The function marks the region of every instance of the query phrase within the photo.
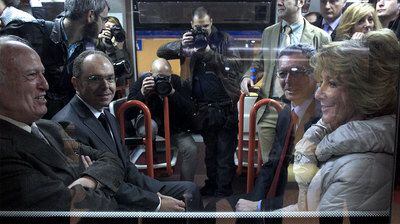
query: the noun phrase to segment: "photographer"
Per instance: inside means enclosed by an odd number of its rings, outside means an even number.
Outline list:
[[[181,180],[193,181],[197,165],[197,147],[191,134],[187,132],[189,119],[193,112],[193,104],[190,99],[190,94],[186,89],[182,87],[180,77],[172,73],[171,66],[167,60],[159,58],[152,63],[151,73],[143,74],[130,88],[128,100],[138,100],[144,102],[149,107],[152,117],[156,124],[153,123],[153,135],[157,134],[155,130],[159,130],[159,135],[164,135],[163,99],[164,96],[168,96],[169,102],[169,106],[171,138],[171,143],[178,148],[178,152],[182,158]],[[140,121],[141,114],[138,115],[138,110],[133,109],[128,112],[130,117],[136,117],[136,131],[139,136],[145,136],[144,129],[144,122]]]
[[[98,39],[96,47],[97,49],[106,53],[112,60],[114,67],[116,77],[116,81],[117,87],[126,85],[126,79],[131,78],[131,73],[130,56],[126,48],[125,41],[126,36],[124,31],[118,18],[112,16],[108,16],[104,28],[98,36]]]
[[[189,65],[190,77],[185,81],[197,106],[197,111],[193,119],[193,128],[199,130],[203,137],[206,148],[206,156],[205,160],[208,178],[205,185],[201,190],[202,195],[213,195],[218,197],[232,195],[232,189],[231,183],[234,173],[234,153],[237,146],[238,118],[237,109],[236,105],[240,94],[238,73],[240,66],[237,59],[239,54],[230,47],[232,40],[229,35],[216,29],[212,24],[212,20],[207,10],[203,7],[199,7],[194,11],[191,23],[193,29],[183,34],[182,40],[169,43],[159,48],[157,54],[160,57],[168,59],[181,59],[181,65]],[[182,66],[180,70],[185,70]],[[186,62],[190,59],[190,63]]]

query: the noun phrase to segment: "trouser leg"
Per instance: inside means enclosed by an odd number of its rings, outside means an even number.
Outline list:
[[[278,117],[278,113],[275,109],[270,107],[270,108],[265,110],[262,115],[257,124],[258,137],[260,144],[262,154],[262,158],[264,162],[268,161],[269,155],[270,152],[272,147],[276,132],[276,125]]]
[[[186,204],[186,210],[189,211],[202,211],[203,209],[203,204],[201,196],[198,188],[193,182],[185,181],[167,181],[169,182],[164,182],[163,181],[164,185],[160,191],[161,194],[173,197],[174,198],[184,201]]]
[[[217,177],[217,140],[218,140],[217,136],[217,132],[216,132],[212,129],[206,129],[202,132],[202,136],[205,144],[205,156],[206,174],[207,176],[206,185],[209,185],[211,187],[216,187]]]
[[[195,142],[193,138],[190,134],[185,132],[181,132],[172,136],[173,144],[178,148],[178,152],[182,159],[181,174],[180,179],[183,180],[190,181],[194,181],[194,178],[197,166],[198,154],[198,149]]]

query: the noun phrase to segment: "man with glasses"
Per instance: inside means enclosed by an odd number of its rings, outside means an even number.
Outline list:
[[[278,54],[277,71],[277,78],[286,98],[290,103],[285,105],[284,109],[278,114],[278,119],[276,129],[276,134],[271,152],[268,160],[264,163],[256,180],[254,189],[251,193],[244,195],[237,195],[227,198],[230,205],[226,208],[242,212],[251,211],[273,210],[292,203],[284,199],[284,195],[288,174],[288,165],[293,159],[294,147],[298,141],[302,138],[304,133],[312,124],[317,122],[321,116],[321,110],[319,102],[315,100],[314,96],[317,86],[314,76],[314,72],[310,64],[310,58],[316,54],[315,48],[307,44],[295,44],[284,49]],[[285,154],[283,164],[279,172],[279,176],[275,176],[279,161],[282,155],[287,134],[290,134],[289,147]],[[278,180],[277,184],[274,188],[274,192],[270,192],[274,177]],[[209,209],[214,209],[215,203],[208,205]],[[287,132],[292,129],[291,133]],[[290,125],[294,126],[291,129]]]
[[[72,71],[72,65],[75,58],[87,48],[94,48],[94,44],[107,19],[107,15],[109,10],[109,6],[106,0],[66,0],[64,3],[64,9],[63,16],[54,20],[53,22],[41,20],[32,22],[25,22],[17,21],[9,23],[2,31],[2,34],[12,34],[27,39],[38,53],[45,67],[45,76],[49,84],[49,90],[46,95],[48,111],[44,118],[50,118],[69,102],[74,95],[74,90],[71,83]]]
[[[73,67],[73,76],[71,81],[76,91],[76,95],[72,99],[65,107],[54,116],[52,120],[56,121],[63,125],[68,133],[78,141],[99,150],[112,152],[120,158],[126,175],[124,181],[119,188],[115,196],[121,210],[150,211],[197,211],[202,209],[202,201],[197,187],[191,182],[179,181],[161,182],[151,178],[139,172],[133,163],[129,161],[128,151],[122,141],[118,124],[115,117],[105,109],[113,99],[116,88],[114,69],[110,59],[104,52],[91,50],[81,53],[75,60]],[[91,158],[85,156],[85,160],[89,167],[92,162]],[[191,196],[184,199],[184,194]]]
[[[258,81],[262,80],[262,85],[259,92],[259,99],[266,98],[270,98],[282,102],[286,101],[284,96],[284,92],[279,84],[279,79],[276,74],[276,59],[280,50],[292,44],[305,43],[311,44],[317,49],[330,42],[331,40],[328,34],[319,28],[312,25],[302,16],[301,11],[305,1],[303,0],[277,0],[277,13],[281,21],[266,28],[263,32],[261,46],[261,50],[258,57],[254,60],[249,70],[243,75],[241,83],[241,90],[248,95],[250,87],[254,86]],[[273,107],[267,105],[260,107],[257,113],[257,127],[258,137],[262,151],[262,157],[263,161],[267,161],[274,139],[275,134],[275,130],[278,114]]]
[[[335,39],[336,29],[338,27],[339,23],[343,10],[346,5],[346,0],[320,0],[320,12],[322,16],[320,20],[315,23],[316,25],[317,26],[325,31],[331,36],[332,40],[334,40]]]
[[[197,158],[198,150],[192,135],[188,132],[189,128],[190,118],[193,112],[193,103],[190,98],[190,91],[182,86],[180,77],[172,73],[172,69],[170,64],[166,59],[159,58],[153,61],[151,68],[151,72],[141,76],[130,88],[128,100],[138,100],[144,102],[149,107],[152,117],[157,127],[153,127],[153,138],[157,133],[157,129],[160,135],[164,135],[164,129],[163,98],[167,95],[169,102],[169,114],[171,137],[172,145],[177,147],[179,153],[182,158],[182,165],[180,173],[181,175],[180,180],[194,181],[198,157]],[[144,126],[143,115],[139,114],[137,110],[130,110],[130,116],[136,117],[136,131],[139,136],[145,137]]]

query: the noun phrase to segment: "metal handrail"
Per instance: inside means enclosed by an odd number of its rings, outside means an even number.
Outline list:
[[[269,104],[274,107],[277,111],[279,113],[282,109],[282,108],[281,104],[277,101],[270,99],[261,99],[260,101],[256,102],[250,112],[249,123],[249,138],[248,159],[247,184],[247,193],[251,192],[253,190],[254,184],[254,169],[251,167],[254,167],[254,158],[255,142],[256,120],[256,115],[259,108],[264,105]],[[258,163],[258,167],[262,166]],[[259,158],[259,161],[261,161],[261,158]]]

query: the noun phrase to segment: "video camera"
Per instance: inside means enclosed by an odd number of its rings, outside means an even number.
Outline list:
[[[111,36],[112,37],[110,38],[115,37],[115,41],[120,42],[124,42],[126,38],[124,29],[121,26],[115,25],[110,28]],[[106,39],[105,38],[106,43],[111,44],[111,39]]]
[[[193,36],[193,43],[191,47],[193,47],[197,49],[204,49],[207,47],[208,43],[208,32],[200,26],[195,26],[194,28],[190,30]]]

